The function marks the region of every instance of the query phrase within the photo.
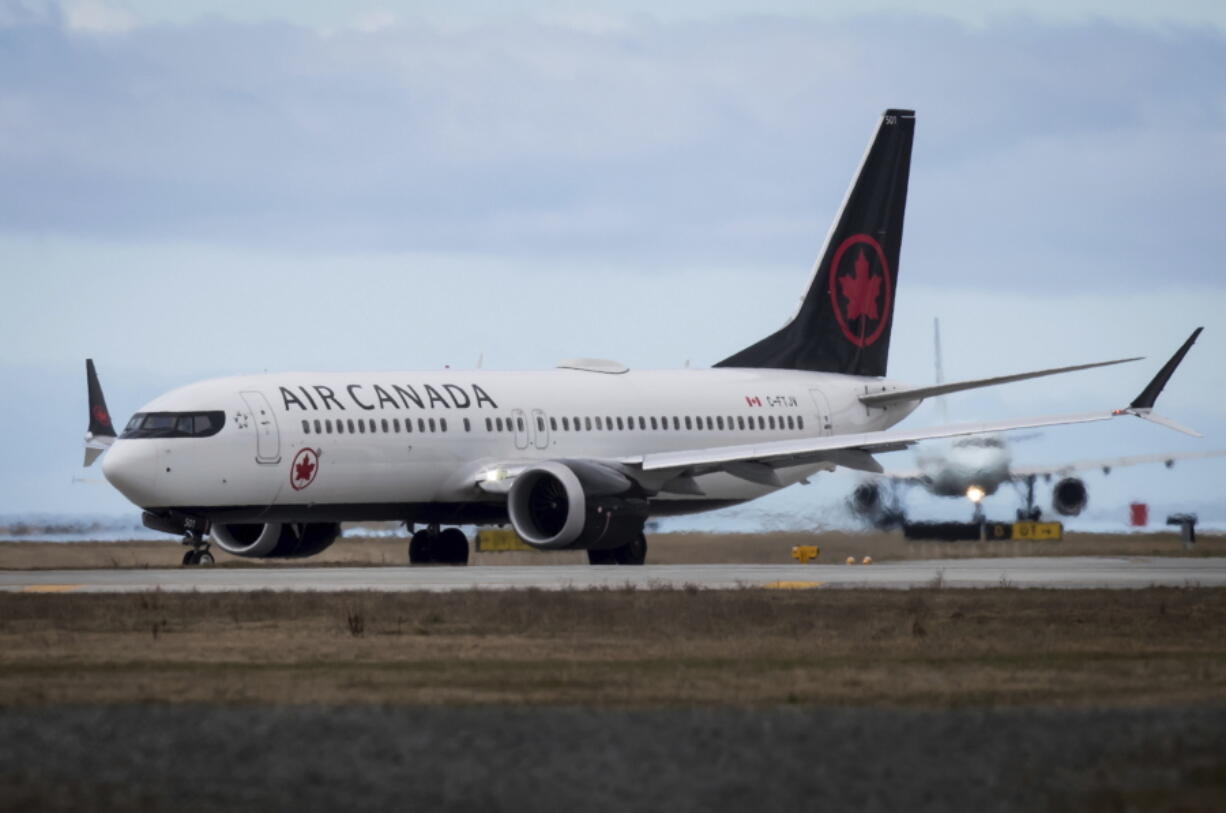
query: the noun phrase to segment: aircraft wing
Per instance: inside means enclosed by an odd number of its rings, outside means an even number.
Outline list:
[[[1092,460],[1074,461],[1052,466],[1012,466],[1010,470],[1013,479],[1024,479],[1031,476],[1053,475],[1058,476],[1096,469],[1102,469],[1105,473],[1114,468],[1153,463],[1162,463],[1169,467],[1173,466],[1176,461],[1226,456],[1226,449],[1200,452],[1159,453]]]
[[[722,470],[743,478],[765,483],[776,482],[774,468],[824,462],[879,474],[884,470],[872,455],[878,453],[902,450],[924,440],[1102,421],[1125,415],[1139,417],[1188,434],[1200,435],[1152,412],[1156,399],[1202,330],[1198,327],[1128,407],[1098,412],[958,424],[924,429],[896,429],[865,433],[772,441],[754,444],[654,453],[622,458],[619,462],[645,472],[673,471],[682,477]]]
[[[984,422],[965,423],[922,429],[895,430],[812,438],[805,438],[701,449],[654,453],[624,458],[620,462],[649,471],[681,469],[697,474],[724,469],[743,463],[756,463],[774,468],[823,462],[880,474],[884,471],[873,458],[872,454],[903,450],[923,440],[1109,420],[1127,411],[1107,411]]]

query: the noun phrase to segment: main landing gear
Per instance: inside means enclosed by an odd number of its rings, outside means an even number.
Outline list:
[[[457,528],[440,529],[438,525],[431,525],[424,529],[416,532],[412,535],[409,545],[409,561],[411,565],[439,564],[454,565],[467,565],[469,556],[469,542],[464,533]]]
[[[189,529],[183,539],[182,544],[191,548],[184,553],[182,560],[182,566],[213,565],[215,560],[209,549],[210,545],[206,542],[202,533],[197,530]]]
[[[1025,497],[1025,507],[1017,509],[1017,519],[1019,522],[1028,521],[1041,521],[1042,511],[1035,503],[1034,489],[1036,476],[1032,474],[1025,477],[1026,490]]]
[[[588,557],[590,565],[644,565],[647,552],[647,542],[644,534],[640,533],[629,542],[618,548],[588,551]]]

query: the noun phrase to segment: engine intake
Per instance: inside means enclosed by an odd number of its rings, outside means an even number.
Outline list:
[[[310,523],[300,524],[278,523],[241,523],[237,524],[213,525],[211,532],[212,539],[220,548],[233,555],[251,558],[304,558],[321,552],[330,546],[340,535],[340,525],[336,523]]]
[[[548,461],[532,466],[517,475],[508,495],[508,512],[515,531],[527,544],[546,550],[575,549],[603,549],[620,547],[642,532],[647,515],[647,500],[629,495],[635,485],[628,477],[609,467],[582,461]]]
[[[1059,481],[1052,490],[1052,506],[1057,513],[1064,516],[1077,516],[1083,511],[1088,502],[1088,492],[1084,483],[1080,478],[1068,477]]]

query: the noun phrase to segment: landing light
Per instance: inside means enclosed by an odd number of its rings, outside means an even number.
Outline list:
[[[485,471],[483,478],[485,482],[498,482],[507,479],[509,473],[504,469],[496,468]]]
[[[985,497],[985,492],[980,486],[970,486],[966,492],[966,497],[974,503],[978,503]]]

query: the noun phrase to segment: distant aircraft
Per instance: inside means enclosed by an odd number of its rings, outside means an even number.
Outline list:
[[[1088,488],[1083,479],[1072,475],[1081,471],[1102,470],[1105,475],[1115,468],[1151,463],[1164,463],[1169,469],[1176,461],[1208,458],[1226,455],[1226,450],[1149,454],[1070,462],[1043,466],[1016,466],[1012,464],[1009,444],[1001,434],[982,434],[953,439],[946,443],[936,443],[926,452],[924,444],[917,448],[917,469],[888,471],[865,480],[856,487],[848,501],[852,513],[878,527],[887,528],[900,524],[907,519],[902,504],[902,488],[917,486],[936,496],[969,499],[973,505],[975,520],[982,517],[982,501],[997,492],[1003,484],[1013,484],[1021,490],[1026,504],[1016,512],[1018,520],[1039,520],[1043,512],[1035,503],[1035,485],[1039,478],[1061,477],[1052,490],[1052,510],[1063,516],[1078,516],[1088,503]],[[934,356],[937,385],[942,384],[943,374],[939,320],[934,320]],[[945,403],[941,398],[942,417],[945,417]]]
[[[1131,405],[1113,410],[914,429],[890,429],[930,396],[1117,363],[1109,361],[915,389],[885,378],[915,119],[913,111],[889,109],[883,114],[817,263],[798,311],[783,328],[707,369],[632,371],[617,362],[576,358],[547,371],[507,372],[487,370],[379,373],[280,373],[202,381],[161,395],[136,412],[117,439],[92,361],[87,361],[89,404],[86,465],[105,451],[103,473],[110,483],[141,509],[147,527],[184,536],[184,565],[212,562],[208,538],[230,554],[257,558],[312,555],[334,543],[343,521],[398,520],[416,528],[408,550],[410,563],[466,563],[468,543],[458,526],[509,524],[526,543],[542,550],[585,549],[592,564],[642,564],[647,554],[646,521],[652,517],[701,512],[752,500],[836,466],[881,472],[875,453],[905,449],[921,440],[1106,420],[1125,414],[1172,425],[1152,412],[1157,396],[1197,336],[1197,330]],[[624,318],[614,329],[634,330]]]

